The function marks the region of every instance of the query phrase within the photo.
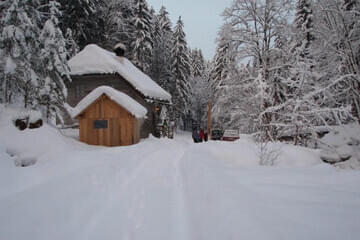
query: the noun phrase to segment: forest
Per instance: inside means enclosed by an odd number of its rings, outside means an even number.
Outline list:
[[[294,144],[301,144],[304,133],[313,134],[319,126],[344,124],[354,121],[360,122],[360,2],[355,0],[234,0],[230,6],[224,6],[222,26],[218,33],[216,55],[211,59],[204,59],[201,49],[192,49],[188,46],[181,15],[175,24],[171,22],[165,6],[157,12],[143,0],[1,0],[0,8],[0,103],[21,105],[26,108],[41,110],[49,122],[60,116],[59,111],[66,101],[66,82],[71,80],[67,61],[86,45],[93,43],[110,50],[121,41],[127,48],[126,57],[172,95],[175,120],[180,129],[191,130],[189,119],[198,126],[207,127],[208,104],[212,106],[212,125],[216,127],[239,129],[243,133],[257,133],[261,139],[275,141],[285,135],[293,136]]]

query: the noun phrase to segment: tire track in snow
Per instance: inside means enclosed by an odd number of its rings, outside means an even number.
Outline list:
[[[158,154],[158,152],[154,152],[152,148],[137,157],[137,159],[143,159],[139,163],[138,162],[132,170],[127,174],[125,176],[121,176],[121,174],[116,174],[108,177],[109,181],[113,181],[112,186],[116,188],[108,192],[110,193],[107,198],[104,202],[98,202],[98,208],[93,213],[91,217],[87,220],[86,229],[85,227],[82,234],[83,238],[81,239],[93,239],[91,236],[94,234],[92,230],[96,229],[96,226],[100,223],[106,220],[108,211],[111,211],[114,205],[121,204],[121,200],[119,200],[124,193],[124,191],[126,195],[126,190],[129,186],[133,182],[140,176],[142,171],[146,168],[149,162],[151,162],[151,156]],[[114,184],[118,181],[119,185]],[[101,236],[101,232],[99,235]]]
[[[106,202],[99,204],[100,208],[96,210],[88,224],[83,236],[84,239],[96,239],[104,236],[104,232],[115,234],[119,239],[179,239],[183,240],[188,239],[188,226],[187,211],[184,194],[184,186],[182,173],[180,169],[180,165],[187,148],[187,144],[181,144],[180,148],[178,144],[169,144],[143,156],[144,158],[131,172],[113,191],[115,191]],[[114,214],[114,212],[118,213],[116,219],[110,219],[107,217]],[[117,239],[113,236],[105,236],[108,239]],[[116,179],[116,176],[112,176],[116,182],[122,179]]]
[[[124,228],[126,233],[122,235],[124,239],[156,239],[179,239],[183,240],[188,239],[187,222],[185,215],[185,209],[182,177],[179,168],[179,164],[183,157],[185,148],[182,146],[179,150],[179,146],[171,147],[160,151],[149,157],[147,162],[148,164],[139,175],[140,177],[131,182],[131,185],[140,187],[138,193],[133,194],[139,196],[135,198],[129,211],[127,216],[132,216],[130,223]],[[158,211],[151,210],[156,208]],[[149,185],[146,183],[152,183]]]
[[[176,239],[183,240],[190,239],[189,223],[188,206],[186,200],[184,185],[184,181],[183,174],[181,170],[181,163],[184,159],[186,152],[184,151],[181,156],[178,157],[174,163],[174,181],[175,185],[174,186],[174,198],[176,202],[173,214],[174,222],[174,228],[173,233],[174,235],[172,239]]]

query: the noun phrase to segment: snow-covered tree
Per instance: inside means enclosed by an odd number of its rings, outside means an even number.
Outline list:
[[[173,98],[173,102],[175,110],[175,117],[178,122],[186,113],[189,100],[189,84],[190,70],[191,68],[190,63],[189,52],[185,36],[185,32],[183,30],[183,22],[180,16],[174,29],[174,36],[172,54],[173,59],[172,66],[172,81],[173,87],[171,91]]]
[[[272,71],[278,68],[271,60],[275,42],[278,30],[282,28],[284,24],[287,24],[292,8],[292,1],[288,0],[268,0],[264,1],[252,0],[235,0],[230,8],[226,9],[223,14],[226,20],[231,27],[231,39],[235,46],[237,53],[238,60],[250,59],[253,63],[256,79],[259,92],[262,109],[266,109],[279,103],[272,97],[280,94],[272,92],[278,89],[273,87],[274,84]],[[261,116],[259,126],[263,127],[269,139],[272,139],[272,130],[270,124],[274,117],[273,114],[267,113]]]
[[[329,85],[334,86],[332,90],[332,100],[336,102],[339,106],[346,105],[351,105],[351,111],[353,116],[360,122],[360,43],[360,3],[357,1],[331,0],[327,1],[323,0],[318,0],[316,6],[318,19],[315,26],[321,40],[319,43],[317,60],[319,63],[319,70],[325,74],[321,81],[327,81]]]
[[[197,126],[203,127],[207,125],[207,107],[210,100],[213,94],[211,89],[209,73],[210,71],[210,66],[206,62],[200,49],[195,49],[191,51],[191,76],[189,79],[189,108],[191,115],[192,119],[196,121]]]
[[[227,51],[229,47],[227,43],[223,44],[219,44],[217,47],[213,63],[212,77],[214,81],[215,84],[219,84],[221,81],[221,80],[226,78],[226,68],[227,58],[226,60],[227,55]]]
[[[219,35],[217,39],[217,45],[215,55],[211,65],[211,69],[209,79],[212,92],[215,94],[216,92],[217,88],[221,85],[223,80],[227,78],[227,73],[230,67],[230,63],[234,60],[234,54],[236,55],[235,51],[231,48],[232,44],[231,43],[232,29],[229,24],[225,23],[221,28],[218,34]],[[215,106],[217,100],[223,96],[220,94],[216,94],[213,100],[213,106]]]
[[[109,0],[106,7],[103,12],[105,39],[104,47],[108,49],[112,49],[117,43],[123,43],[126,47],[125,56],[130,59],[132,58],[132,44],[134,40],[134,26],[133,21],[134,17],[133,8],[134,0],[123,0],[119,1],[115,0]]]
[[[39,49],[38,41],[40,29],[38,24],[41,20],[41,16],[37,9],[40,5],[39,1],[33,0],[31,1],[9,0],[2,2],[3,14],[0,21],[1,31],[0,35],[1,65],[2,70],[0,74],[1,90],[2,94],[1,101],[5,103],[10,103],[16,101],[18,97],[23,97],[22,103],[27,107],[32,104],[39,77],[34,68],[34,63],[38,61],[37,56]]]
[[[66,48],[68,52],[69,55],[68,56],[69,59],[74,56],[79,52],[79,47],[75,40],[74,40],[72,31],[69,27],[66,31],[67,32],[63,32],[64,38],[65,36],[66,44]]]
[[[3,61],[0,67],[5,70],[1,73],[1,86],[2,96],[1,101],[7,103],[17,101],[29,108],[41,108],[41,106],[45,106],[46,117],[50,116],[57,107],[62,105],[66,96],[66,88],[63,81],[63,76],[69,77],[69,72],[67,64],[68,53],[66,47],[66,41],[58,25],[60,13],[59,9],[60,5],[57,1],[16,1],[4,2],[3,6],[5,15],[1,18],[1,39],[0,43],[1,53]]]
[[[211,98],[212,102],[212,124],[214,127],[227,128],[237,128],[242,129],[242,132],[249,132],[245,127],[249,124],[244,124],[250,116],[250,112],[242,111],[241,112],[242,104],[247,105],[246,101],[251,97],[250,94],[246,96],[241,91],[247,89],[243,82],[248,82],[243,78],[248,78],[249,74],[243,74],[244,72],[248,72],[249,70],[242,69],[243,65],[238,67],[236,63],[237,55],[237,51],[232,41],[233,33],[233,29],[231,25],[226,22],[221,28],[218,34],[216,52],[212,64],[210,76],[210,90],[212,94]]]
[[[80,49],[84,48],[87,44],[92,43],[96,43],[101,45],[104,41],[104,23],[102,17],[103,16],[102,12],[105,6],[103,0],[60,0],[62,14],[60,19],[60,26],[63,32],[63,33],[67,33],[67,29],[71,29],[74,40],[79,45]]]
[[[297,50],[300,51],[301,56],[306,57],[309,53],[309,46],[314,39],[313,18],[312,7],[310,3],[312,1],[308,0],[297,0],[296,5],[295,23],[297,30],[297,40],[296,38],[297,44]]]
[[[278,137],[284,135],[294,137],[294,144],[299,144],[310,134],[316,132],[316,126],[336,123],[338,124],[349,119],[350,114],[346,102],[338,101],[341,92],[343,91],[343,79],[332,70],[328,69],[329,61],[332,57],[326,47],[328,38],[316,37],[315,34],[320,32],[321,22],[317,21],[317,31],[314,31],[311,25],[313,18],[310,13],[307,18],[301,18],[298,10],[293,33],[288,30],[281,35],[293,35],[294,39],[287,42],[282,40],[280,46],[278,46],[279,56],[272,60],[283,62],[285,67],[281,68],[281,71],[275,72],[280,80],[278,86],[285,90],[279,92],[281,101],[264,110],[263,115],[269,112],[275,117],[270,124],[276,130],[274,135]],[[309,3],[304,9],[310,9]],[[298,4],[299,11],[300,2],[304,4],[301,0]],[[328,75],[331,71],[333,75]],[[308,13],[311,11],[304,11]]]
[[[134,40],[132,46],[133,51],[133,55],[132,60],[134,64],[146,73],[150,73],[151,56],[152,58],[153,41],[151,35],[151,16],[146,0],[134,0],[134,15],[133,19],[134,29]]]
[[[153,55],[155,59],[153,59],[153,69],[154,73],[156,73],[153,77],[162,87],[168,91],[172,90],[171,89],[170,81],[171,75],[171,70],[172,56],[171,52],[173,47],[173,36],[172,25],[168,15],[168,13],[165,7],[161,7],[158,14],[156,18],[157,22],[158,31],[155,38],[154,43],[154,51],[155,51]]]
[[[214,99],[213,115],[216,122],[222,126],[236,127],[248,132],[258,131],[263,136],[262,140],[276,139],[285,134],[289,134],[295,137],[295,144],[300,143],[303,134],[313,132],[318,125],[339,123],[350,120],[350,105],[352,115],[358,118],[360,110],[359,93],[359,69],[360,36],[359,5],[358,1],[334,0],[322,0],[314,1],[300,0],[296,2],[295,21],[290,25],[292,2],[284,0],[267,0],[263,1],[235,0],[232,6],[224,11],[225,23],[219,37],[224,44],[218,44],[217,53],[213,62],[212,78],[218,82]],[[224,49],[226,54],[221,54],[220,49]]]
[[[223,128],[239,129],[244,133],[252,133],[254,130],[254,121],[259,117],[261,106],[259,106],[260,101],[257,99],[259,98],[257,87],[254,83],[255,81],[254,76],[251,75],[251,69],[249,65],[235,66],[233,62],[227,66],[227,76],[221,80],[221,84],[218,84],[216,89],[214,105],[212,109],[212,116],[213,126]]]
[[[37,71],[41,76],[40,83],[38,87],[38,98],[39,104],[44,106],[45,115],[47,119],[51,119],[58,110],[58,107],[62,105],[66,98],[67,94],[67,90],[64,82],[64,78],[70,79],[69,68],[67,62],[68,53],[66,47],[66,41],[59,26],[59,18],[61,14],[59,9],[61,5],[56,1],[49,1],[47,8],[49,16],[44,25],[39,38],[40,44],[40,50],[39,63],[37,67]]]
[[[191,57],[192,75],[195,77],[202,76],[205,70],[206,64],[205,66],[205,61],[201,50],[199,49],[193,49],[191,52]]]

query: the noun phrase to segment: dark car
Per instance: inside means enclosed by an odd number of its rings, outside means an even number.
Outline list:
[[[223,133],[221,129],[213,129],[211,132],[211,139],[214,140],[221,140],[221,139],[223,135]]]

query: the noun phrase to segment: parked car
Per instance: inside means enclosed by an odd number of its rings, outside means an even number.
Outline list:
[[[240,138],[239,134],[239,130],[233,129],[226,129],[224,132],[223,136],[222,136],[221,140],[226,141],[234,141]]]
[[[223,135],[223,133],[221,129],[213,129],[211,132],[211,139],[214,140],[221,140],[221,138]]]

